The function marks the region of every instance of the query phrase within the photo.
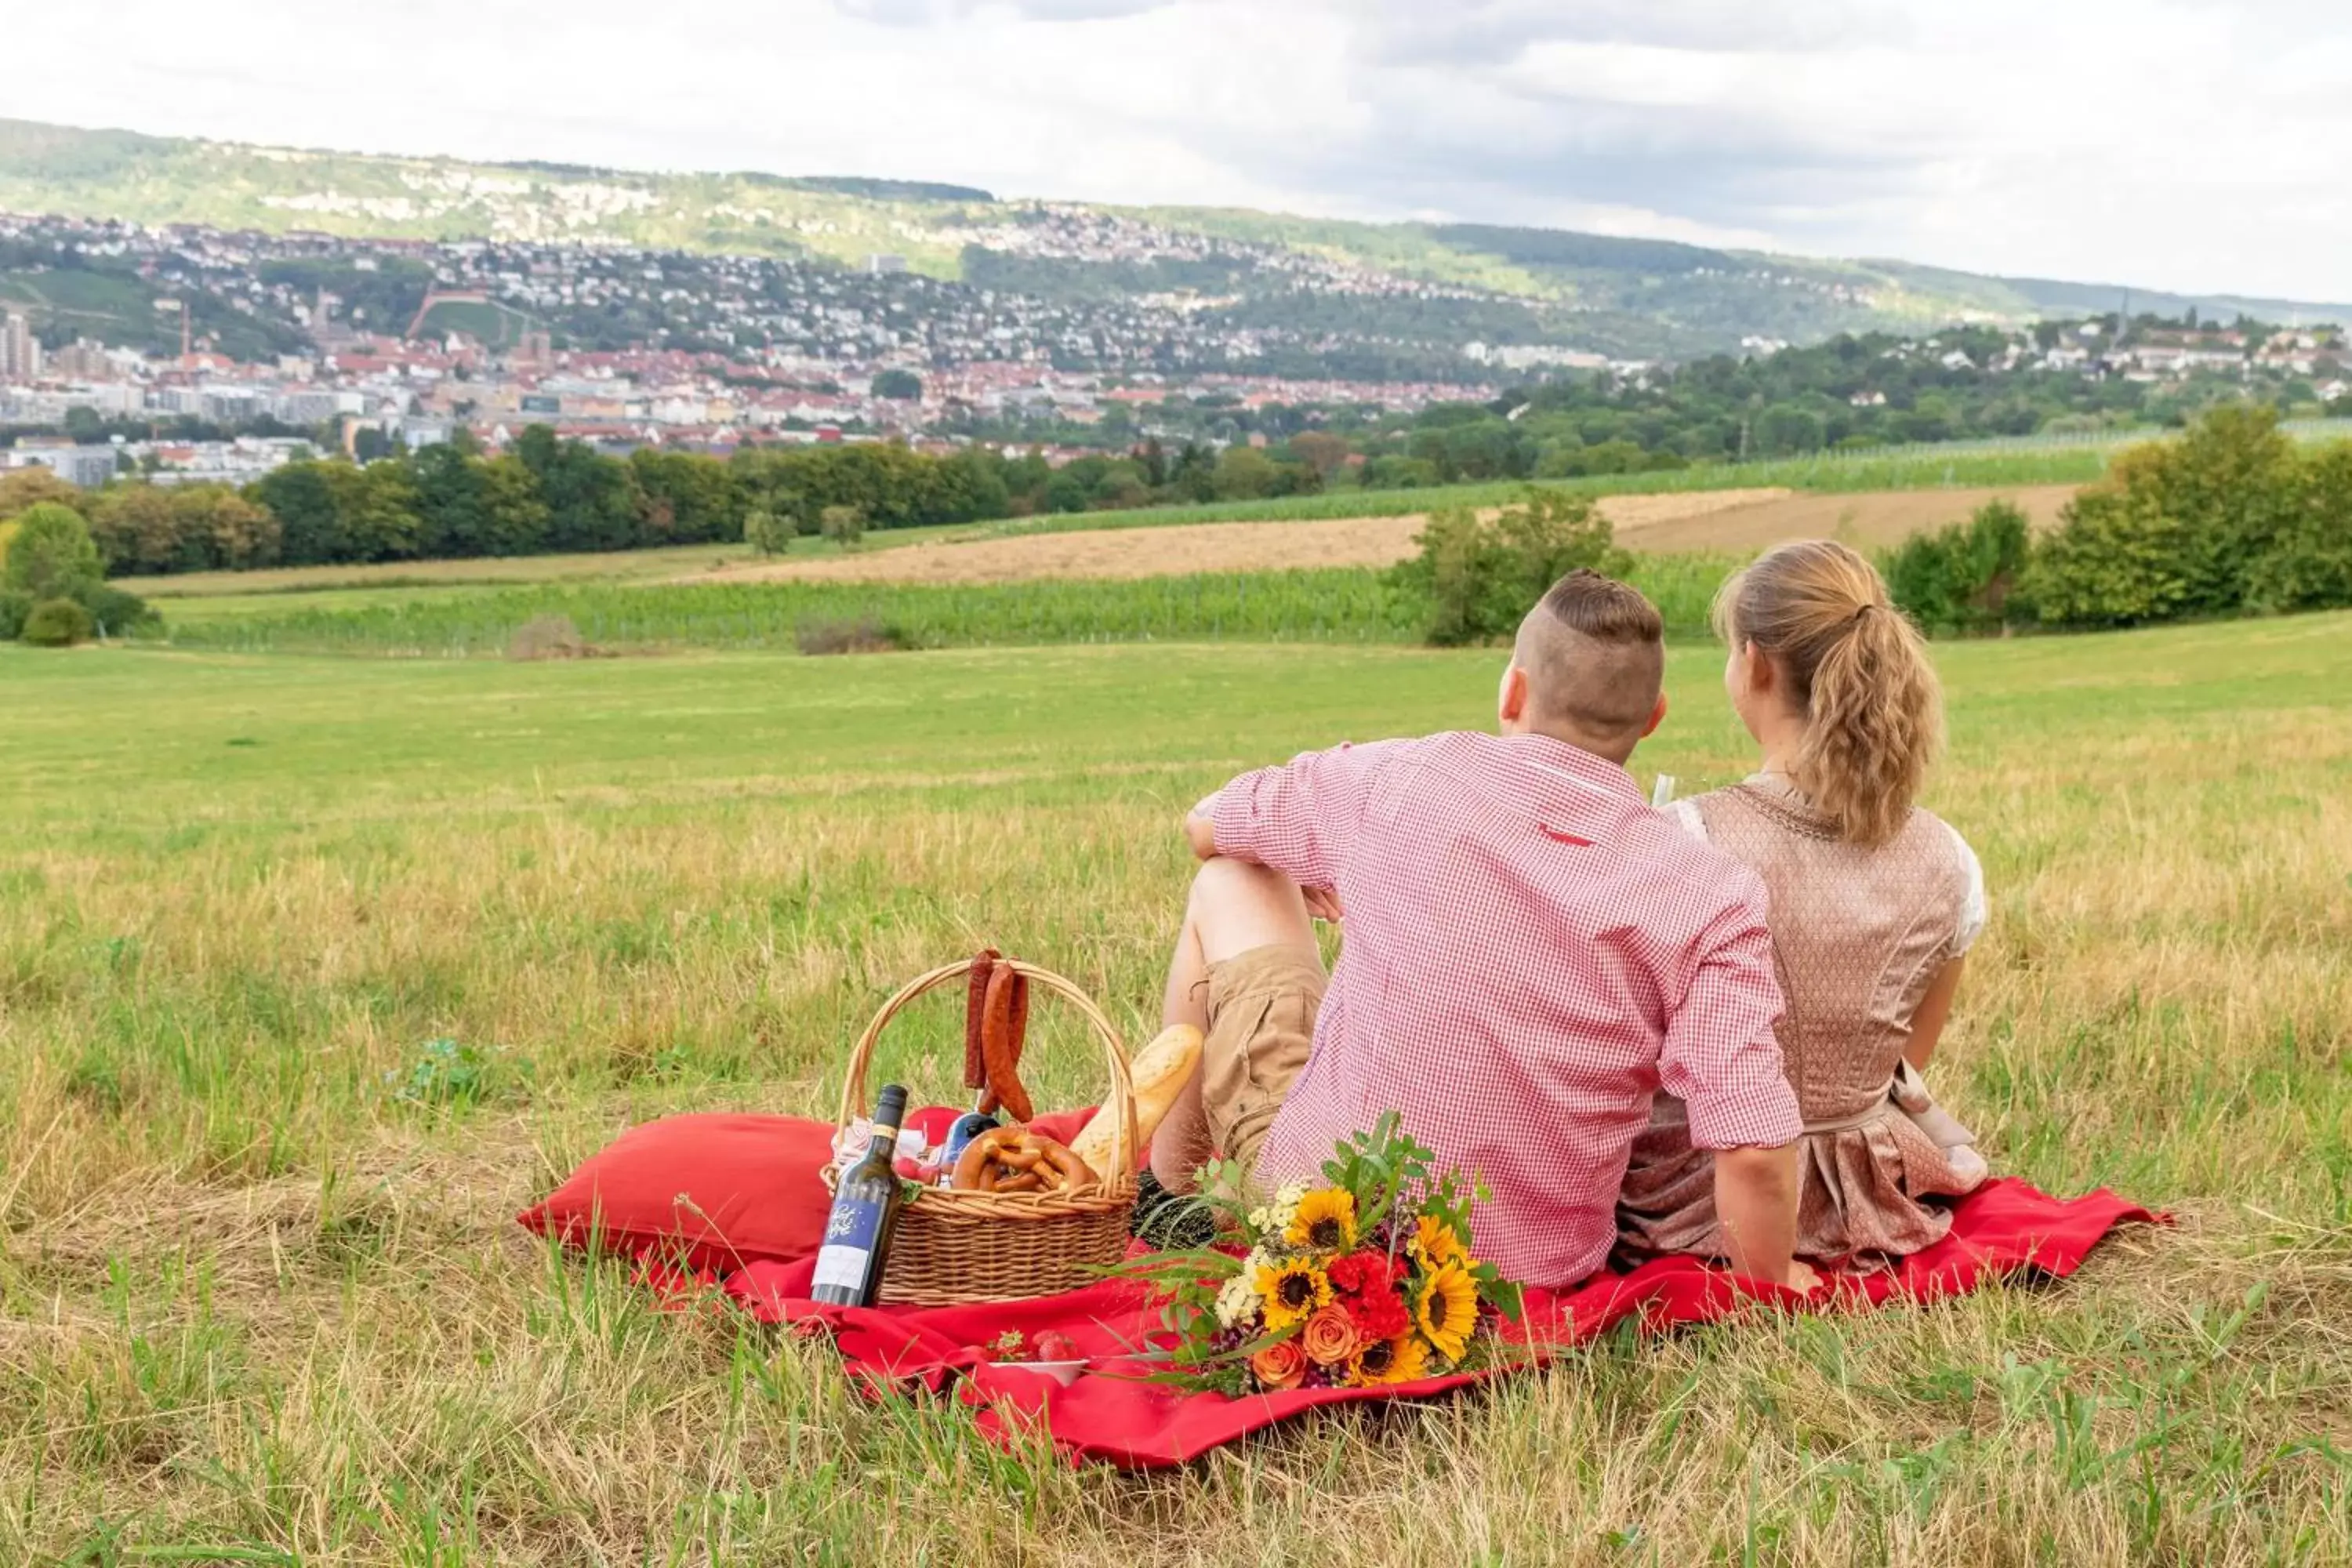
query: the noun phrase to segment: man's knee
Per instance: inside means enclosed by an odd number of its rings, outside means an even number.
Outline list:
[[[1188,921],[1201,941],[1204,957],[1212,963],[1255,947],[1289,944],[1314,947],[1314,935],[1299,889],[1286,876],[1267,868],[1225,856],[1204,860],[1194,876],[1188,904]]]

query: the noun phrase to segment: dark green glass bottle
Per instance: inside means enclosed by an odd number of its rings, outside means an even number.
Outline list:
[[[840,1306],[869,1306],[878,1294],[895,1223],[902,1200],[902,1183],[893,1166],[898,1131],[905,1113],[908,1091],[895,1083],[881,1089],[869,1147],[862,1160],[840,1173],[823,1244],[817,1260],[811,1297],[817,1302]]]

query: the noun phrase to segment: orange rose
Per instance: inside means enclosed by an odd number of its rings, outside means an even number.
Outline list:
[[[1307,1357],[1319,1366],[1333,1366],[1347,1362],[1361,1346],[1361,1336],[1343,1306],[1335,1302],[1321,1309],[1308,1318],[1298,1339]]]
[[[1250,1357],[1249,1366],[1263,1390],[1270,1392],[1295,1389],[1302,1383],[1306,1371],[1306,1358],[1296,1338],[1282,1341],[1262,1349]]]

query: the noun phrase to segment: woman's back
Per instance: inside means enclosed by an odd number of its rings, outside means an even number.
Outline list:
[[[1975,859],[1953,831],[1934,815],[1915,807],[1891,839],[1870,847],[1840,838],[1832,824],[1777,776],[1763,776],[1696,798],[1679,812],[1687,826],[1695,817],[1708,842],[1759,872],[1769,891],[1771,929],[1787,1011],[1778,1030],[1787,1071],[1808,1124],[1856,1116],[1883,1102],[1907,1045],[1919,1004],[1945,964],[1964,952],[1983,924],[1982,896]]]
[[[1868,1269],[1939,1241],[1949,1227],[1949,1212],[1919,1200],[1965,1194],[1985,1173],[1966,1130],[1937,1108],[1904,1059],[1924,997],[1983,929],[1984,903],[1978,860],[1956,833],[1934,815],[1913,807],[1885,841],[1866,846],[1838,835],[1834,823],[1779,776],[1765,774],[1669,808],[1685,828],[1759,872],[1770,894],[1769,923],[1786,1010],[1776,1032],[1806,1126],[1800,1142],[1799,1256]],[[1649,1130],[1636,1141],[1620,1201],[1621,1240],[1632,1254],[1721,1253],[1708,1152],[1692,1147],[1680,1102],[1660,1094]]]

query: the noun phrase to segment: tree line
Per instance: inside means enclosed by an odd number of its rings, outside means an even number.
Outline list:
[[[1036,452],[1009,457],[975,447],[938,458],[893,443],[747,447],[726,458],[647,447],[619,458],[533,426],[505,454],[488,455],[468,437],[361,463],[340,458],[294,460],[240,489],[205,483],[159,488],[126,479],[75,499],[110,574],[152,574],[301,565],[613,551],[741,540],[753,516],[791,534],[816,535],[845,512],[862,528],[890,529],[1099,508],[1298,493],[1318,486],[1312,468],[1242,446],[1219,454],[1194,444],[1168,454],[1153,443],[1125,458],[1087,457],[1056,469]]]

